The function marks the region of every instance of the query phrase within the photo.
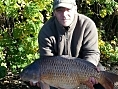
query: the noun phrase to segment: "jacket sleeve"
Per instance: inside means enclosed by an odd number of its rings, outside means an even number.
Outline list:
[[[52,35],[51,37],[51,32],[48,32],[49,28],[42,28],[39,33],[38,38],[39,49],[40,57],[47,56],[54,56],[55,54],[54,50],[55,52],[54,48],[56,46],[52,44],[56,42],[56,41]]]
[[[82,52],[83,58],[92,63],[96,66],[98,65],[100,58],[100,52],[98,48],[98,34],[97,29],[95,23],[91,20],[90,19],[87,23],[84,34],[83,40],[82,44],[83,42],[82,48]]]

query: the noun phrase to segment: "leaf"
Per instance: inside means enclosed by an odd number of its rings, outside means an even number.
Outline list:
[[[102,9],[100,12],[100,15],[103,19],[107,14],[107,10],[106,9]]]
[[[0,66],[0,78],[2,78],[6,76],[7,72],[7,71],[6,67],[2,66]]]

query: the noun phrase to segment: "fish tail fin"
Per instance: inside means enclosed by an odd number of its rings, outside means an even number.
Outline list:
[[[117,80],[118,82],[118,75],[116,74],[105,71],[101,71],[101,76],[99,80],[99,83],[106,89],[114,89],[114,84]]]

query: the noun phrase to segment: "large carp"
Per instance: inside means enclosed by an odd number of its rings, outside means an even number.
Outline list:
[[[21,73],[20,76],[23,81],[30,81],[34,83],[38,82],[42,82],[54,87],[59,88],[72,89],[78,87],[79,87],[80,84],[84,84],[88,86],[91,89],[95,89],[89,85],[88,82],[85,82],[90,78],[88,77],[93,77],[106,89],[114,89],[114,84],[117,80],[118,82],[118,75],[104,71],[98,71],[95,66],[91,63],[82,59],[73,57],[65,56],[55,56],[53,57],[47,57],[41,58],[37,60],[36,60],[25,68]]]

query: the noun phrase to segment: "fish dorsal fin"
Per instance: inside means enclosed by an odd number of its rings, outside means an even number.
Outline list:
[[[62,55],[57,57],[61,57],[68,60],[69,59],[81,62],[88,66],[90,66],[94,68],[96,68],[96,66],[92,63],[88,61],[87,61],[84,59],[79,58],[75,57],[72,57],[68,55]]]

